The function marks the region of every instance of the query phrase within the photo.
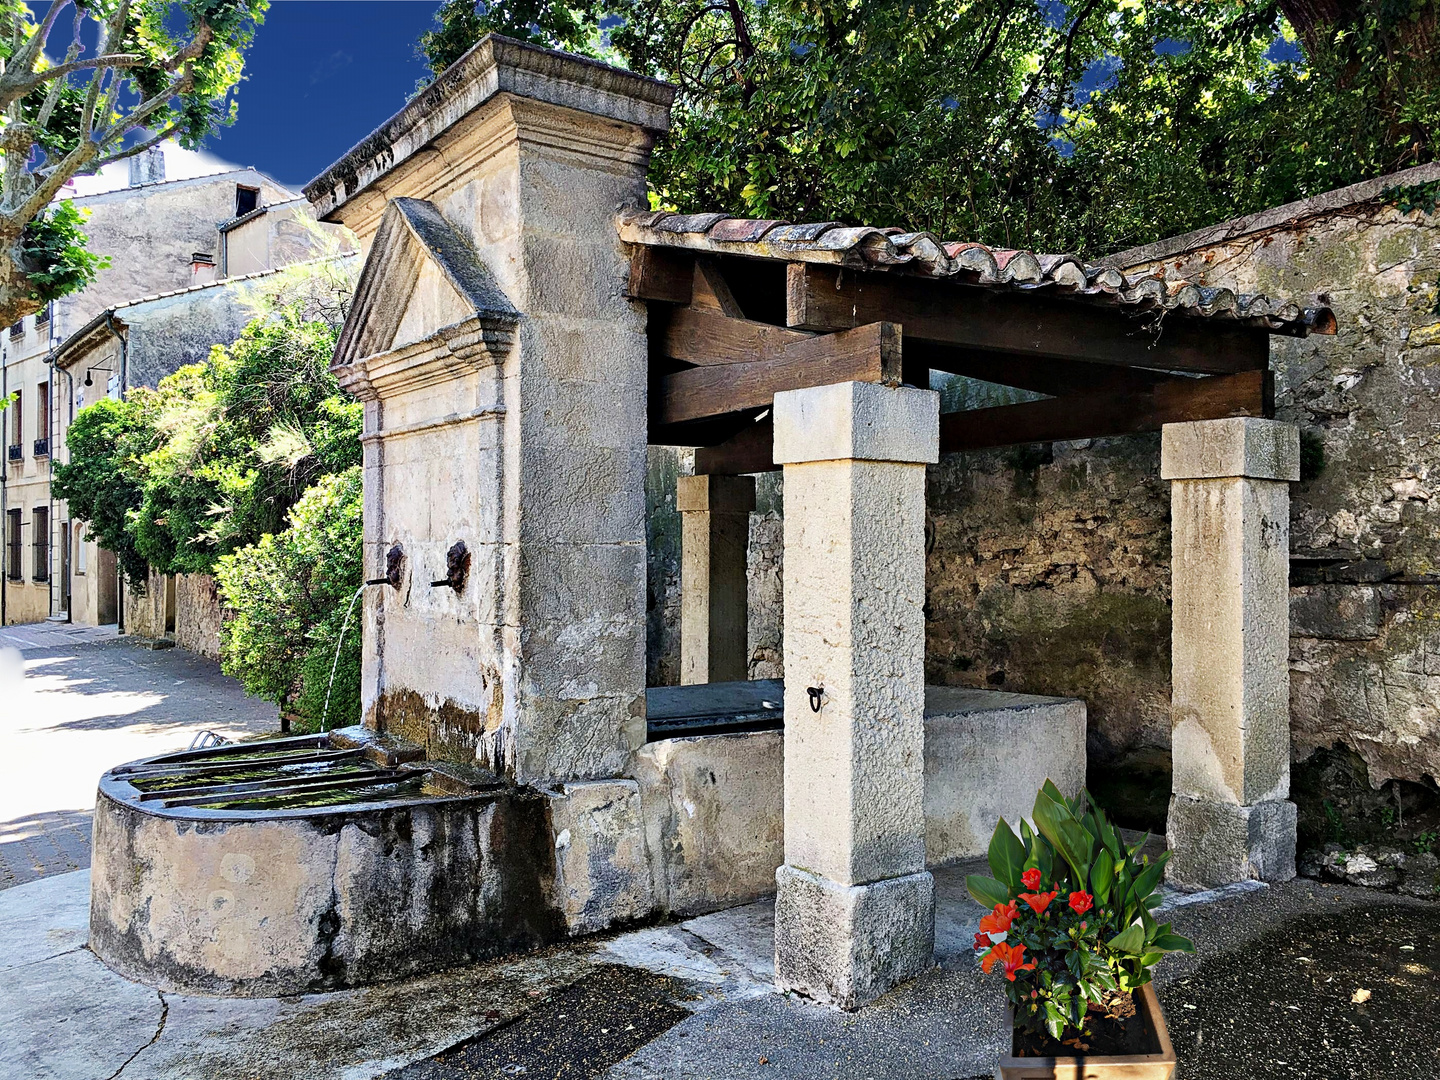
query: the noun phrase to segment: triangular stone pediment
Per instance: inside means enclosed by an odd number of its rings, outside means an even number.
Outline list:
[[[520,316],[463,234],[448,223],[432,203],[422,200],[397,197],[387,205],[356,288],[352,306],[338,340],[332,366],[339,367],[423,341],[470,320],[513,326]]]

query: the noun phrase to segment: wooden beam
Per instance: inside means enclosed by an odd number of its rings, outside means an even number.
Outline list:
[[[652,422],[665,426],[770,405],[776,392],[851,381],[882,382],[896,387],[902,379],[901,332],[896,324],[880,322],[837,333],[804,338],[787,345],[775,359],[692,368],[662,377],[656,407],[652,412]]]
[[[682,307],[672,311],[660,344],[664,355],[673,359],[703,366],[752,362],[776,358],[791,344],[811,339],[815,335],[765,323],[730,317],[693,307]]]
[[[946,372],[998,384],[1055,396],[1102,392],[1121,393],[1143,392],[1183,376],[1148,369],[967,349],[908,339],[905,344],[905,361]]]
[[[697,258],[694,263],[691,303],[693,307],[737,319],[743,319],[745,315],[726,281],[717,261],[712,258]]]
[[[690,304],[692,295],[695,259],[691,254],[675,250],[636,245],[632,252],[627,294],[630,298],[677,304]]]
[[[940,449],[942,453],[983,449],[1032,442],[1108,437],[1159,430],[1164,424],[1238,416],[1274,416],[1273,374],[1267,370],[1195,379],[1176,379],[1143,392],[1127,394],[1095,393],[940,415]]]
[[[1117,310],[1030,293],[1022,294],[880,273],[864,273],[808,263],[791,263],[787,274],[787,322],[792,328],[828,332],[882,320],[901,322],[909,339],[987,351],[1175,371],[1226,373],[1264,368],[1268,363],[1268,334],[1261,329],[1173,316],[1153,321],[1130,317]]]
[[[773,422],[769,416],[750,424],[726,442],[715,446],[698,448],[695,453],[695,474],[700,475],[737,475],[775,470],[778,466],[773,463]]]

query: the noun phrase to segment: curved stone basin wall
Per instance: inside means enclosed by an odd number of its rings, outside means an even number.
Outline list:
[[[395,978],[543,944],[565,935],[565,923],[542,884],[554,878],[554,852],[543,798],[506,788],[288,809],[222,810],[179,805],[162,809],[143,801],[121,767],[102,777],[95,813],[90,948],[122,975],[165,989],[261,996],[328,990]]]

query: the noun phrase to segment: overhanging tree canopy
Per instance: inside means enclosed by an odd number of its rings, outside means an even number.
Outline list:
[[[37,22],[22,0],[5,0],[0,6],[0,146],[4,164],[0,182],[0,325],[12,323],[55,297],[85,287],[101,264],[99,255],[85,251],[80,216],[67,204],[51,205],[68,180],[143,151],[170,137],[192,148],[216,128],[233,122],[237,105],[230,94],[240,80],[244,55],[269,0],[52,0]]]
[[[488,30],[623,63],[680,85],[672,132],[657,148],[650,177],[658,208],[725,211],[739,216],[909,227],[1004,246],[1096,255],[1434,159],[1440,146],[1440,58],[1428,47],[1438,0],[1078,0],[1070,4],[1029,0],[867,0],[863,3],[817,3],[793,0],[589,0],[581,3],[448,1],[419,47],[437,75]]]

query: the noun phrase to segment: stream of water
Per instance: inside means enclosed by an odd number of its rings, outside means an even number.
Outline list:
[[[346,632],[348,628],[355,603],[358,599],[366,586],[362,584],[354,593],[347,607],[346,615],[337,642],[332,668],[327,686],[327,691],[324,706],[322,712],[321,731],[328,731],[328,712],[334,680],[338,666],[338,660]]]

